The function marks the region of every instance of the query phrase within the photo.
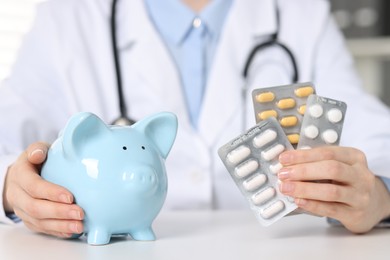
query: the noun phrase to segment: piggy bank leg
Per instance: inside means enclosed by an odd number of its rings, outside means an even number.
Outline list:
[[[155,240],[156,238],[154,233],[151,227],[146,227],[148,228],[145,228],[134,230],[130,232],[131,237],[135,240],[147,241],[148,240]]]
[[[111,236],[111,233],[107,232],[107,230],[100,228],[91,228],[88,233],[87,235],[88,239],[88,244],[95,245],[101,245],[108,244],[110,240]]]

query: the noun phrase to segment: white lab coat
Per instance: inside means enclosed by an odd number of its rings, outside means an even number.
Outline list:
[[[245,94],[246,100],[241,96],[245,81],[241,74],[244,64],[251,49],[256,43],[266,40],[276,29],[275,0],[238,0],[234,2],[226,20],[210,73],[199,119],[198,130],[191,126],[178,72],[172,59],[150,20],[141,0],[119,1],[118,29],[125,97],[131,117],[138,119],[155,112],[170,111],[178,115],[179,129],[175,144],[167,160],[169,184],[165,209],[228,208],[248,207],[217,154],[218,148],[255,124],[251,98],[251,89],[291,83],[292,70],[291,63],[284,52],[277,47],[270,48],[258,54],[252,66]],[[11,76],[0,89],[0,172],[3,176],[8,166],[29,143],[40,140],[52,142],[71,115],[79,111],[91,111],[109,123],[119,116],[118,101],[109,27],[110,0],[52,0],[40,6],[36,22],[31,32],[26,38]],[[363,93],[353,67],[353,62],[347,51],[342,37],[330,17],[328,1],[323,0],[279,0],[281,19],[280,40],[292,50],[297,60],[300,74],[299,82],[314,81],[318,95],[342,100],[349,104],[341,144],[358,148],[366,151],[371,169],[377,174],[390,177],[387,165],[390,160],[390,112],[375,99]]]

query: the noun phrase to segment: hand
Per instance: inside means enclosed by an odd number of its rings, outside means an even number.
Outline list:
[[[48,145],[41,143],[34,143],[28,147],[28,149],[21,154],[17,160],[8,170],[5,182],[3,197],[3,203],[5,211],[9,213],[14,213],[23,220],[24,224],[33,231],[44,233],[60,237],[69,237],[73,234],[80,234],[83,230],[82,220],[84,216],[83,210],[73,202],[74,200],[73,196],[69,191],[62,187],[46,181],[40,177],[39,173],[42,164],[46,158],[48,149]]]
[[[385,218],[390,216],[390,196],[388,190],[379,178],[375,177],[373,173],[369,170],[364,153],[354,148],[338,147],[327,146],[308,150],[301,150],[287,151],[281,154],[279,158],[284,167],[278,174],[278,177],[281,182],[280,187],[281,192],[296,199],[295,203],[301,208],[316,215],[325,216],[339,220],[347,229],[355,233],[362,233],[367,232],[373,228],[376,224]]]

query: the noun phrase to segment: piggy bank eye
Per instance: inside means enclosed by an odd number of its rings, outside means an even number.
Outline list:
[[[123,150],[127,150],[127,147],[125,146],[123,146]]]
[[[144,146],[140,147],[144,150],[145,150],[145,147]]]

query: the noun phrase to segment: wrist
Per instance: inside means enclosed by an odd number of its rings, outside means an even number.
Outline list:
[[[381,210],[380,220],[379,221],[390,218],[390,193],[387,187],[380,177],[376,177],[376,182],[377,190],[379,191],[379,195],[380,197],[379,202],[380,204],[378,205]]]
[[[11,166],[8,169],[7,173],[5,177],[3,190],[2,199],[4,211],[6,213],[13,213],[13,208],[10,203],[7,197],[7,190],[8,184],[7,184],[10,170]]]

